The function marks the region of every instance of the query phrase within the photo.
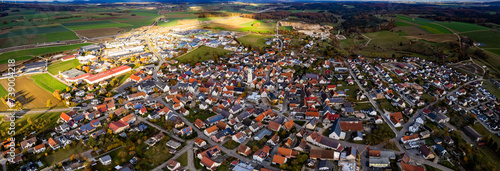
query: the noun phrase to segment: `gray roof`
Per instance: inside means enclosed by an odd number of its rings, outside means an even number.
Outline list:
[[[330,133],[331,135],[334,131],[338,137],[339,135],[340,137],[341,131],[340,123],[339,120],[341,119],[336,119],[338,120],[335,120],[331,128]]]
[[[72,69],[62,72],[61,73],[61,74],[66,75],[70,78],[73,78],[84,74],[86,73],[77,69]]]
[[[112,159],[110,156],[111,155],[106,155],[98,159],[101,161],[108,161]]]

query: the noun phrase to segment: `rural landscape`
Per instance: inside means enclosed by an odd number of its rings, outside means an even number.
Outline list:
[[[108,1],[40,2],[1,2],[0,7],[0,150],[2,170],[90,170],[172,170],[297,171],[330,171],[391,170],[414,171],[454,170],[467,171],[500,170],[500,100],[500,1],[416,2],[366,2],[360,1],[338,2],[232,2],[203,0],[199,2],[112,2]]]

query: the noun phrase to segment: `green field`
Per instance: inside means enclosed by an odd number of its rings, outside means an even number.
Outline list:
[[[65,90],[67,86],[63,84],[51,76],[45,73],[46,74],[41,74],[33,75],[30,77],[34,80],[34,84],[35,83],[46,90],[52,93],[53,92],[57,90],[61,90],[61,91]]]
[[[436,22],[439,24],[449,28],[457,32],[464,32],[482,30],[490,30],[490,28],[474,24],[461,22]]]
[[[498,55],[500,55],[500,49],[484,49]]]
[[[279,30],[290,30],[291,31],[292,30],[292,26],[279,26]]]
[[[413,25],[406,22],[398,21],[396,21],[396,26],[413,26]]]
[[[420,18],[414,18],[414,19],[410,17],[402,15],[396,15],[398,20],[399,19],[403,20],[420,25],[417,27],[419,27],[433,34],[452,34],[452,32],[445,28],[436,24],[429,20]]]
[[[115,22],[107,20],[105,20],[103,21],[82,22],[77,22],[67,23],[63,23],[64,26],[72,30],[77,30],[94,29],[101,28],[118,27],[122,27],[131,26],[130,24],[120,23]]]
[[[0,97],[4,97],[7,96],[8,92],[1,84],[0,86]]]
[[[73,32],[71,31],[65,31],[63,32],[49,33],[45,33],[30,35],[26,35],[14,36],[0,39],[0,42],[3,42],[1,46],[0,47],[3,48],[17,46],[31,44],[44,43],[60,41],[65,40],[71,40],[80,38]]]
[[[224,55],[230,52],[230,51],[222,49],[214,48],[203,46],[202,46],[192,51],[177,58],[175,59],[182,63],[197,63],[203,61],[204,61],[215,58],[213,54],[215,53],[219,55],[219,57]]]
[[[54,75],[60,74],[59,73],[59,71],[65,71],[76,67],[82,64],[76,59],[72,59],[72,60],[61,62],[57,62],[52,64],[48,66],[48,72]]]
[[[478,42],[485,44],[485,46],[481,46],[481,47],[486,48],[500,48],[500,33],[492,31],[479,31],[475,32],[472,32],[460,34],[466,36]]]
[[[239,40],[241,43],[246,45],[247,44],[254,46],[262,46],[260,47],[268,46],[264,43],[267,41],[265,40],[273,37],[271,36],[256,34],[251,34],[249,35],[238,38],[238,42]]]
[[[14,37],[17,36],[32,35],[50,33],[54,33],[70,31],[72,30],[69,30],[60,25],[52,25],[54,26],[37,27],[22,29],[12,30],[8,33],[0,35],[0,38]]]
[[[57,164],[57,163],[62,161],[71,157],[71,155],[76,154],[82,153],[90,149],[90,147],[86,146],[82,143],[76,143],[75,147],[65,148],[66,149],[61,148],[56,151],[57,152],[52,153],[48,153],[48,155],[47,156],[43,158],[43,161],[50,166]],[[51,147],[46,147],[49,148]]]
[[[34,56],[47,54],[51,53],[60,52],[77,49],[79,47],[92,44],[93,43],[83,43],[81,44],[69,45],[63,46],[47,47],[41,48],[29,49],[17,51],[8,52],[1,54],[0,55],[0,61],[5,61],[9,59],[14,59],[18,60],[27,59],[27,56]]]
[[[176,160],[181,163],[181,166],[187,166],[188,164],[188,159],[187,152],[183,154],[178,158]]]
[[[158,26],[167,27],[175,26],[178,25],[178,20],[176,19],[172,20],[170,20],[167,22],[159,21]]]
[[[240,31],[250,32],[263,33],[274,33],[274,32],[276,28],[276,23],[274,22],[267,22],[263,20],[255,20],[257,21],[253,21],[246,23],[245,23],[238,25],[243,27],[236,30]],[[255,26],[256,23],[260,23],[260,25],[259,26]]]
[[[223,18],[224,17],[209,17],[205,18],[199,18],[196,20],[201,21],[210,21],[211,20]]]

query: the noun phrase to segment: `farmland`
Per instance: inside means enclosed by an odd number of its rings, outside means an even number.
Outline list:
[[[263,35],[255,34],[251,34],[246,36],[238,38],[238,41],[245,45],[249,45],[247,44],[254,46],[262,46],[260,47],[266,46],[265,41],[266,43],[266,39],[268,39],[272,37],[272,36]]]
[[[48,66],[48,72],[54,75],[60,74],[59,73],[59,71],[65,71],[76,67],[81,64],[80,63],[77,59],[72,59],[72,60],[61,62],[58,61],[53,63]]]
[[[47,74],[39,74],[35,75],[32,75],[31,77],[37,85],[38,85],[51,93],[57,90],[61,90],[61,91],[65,90],[67,86],[63,84],[51,76]]]
[[[484,44],[486,45],[482,46],[480,47],[487,48],[500,48],[500,40],[500,33],[493,31],[479,31],[475,32],[471,32],[460,34],[466,36],[480,43]]]
[[[108,20],[103,20],[105,21],[98,21],[84,22],[80,22],[64,23],[63,25],[68,28],[72,30],[77,30],[96,29],[104,28],[117,27],[121,27],[132,26],[129,24],[113,22]]]
[[[230,52],[230,51],[222,49],[214,48],[203,46],[202,46],[192,51],[177,58],[175,59],[182,63],[195,63],[208,60],[214,58],[214,53],[219,54],[217,55],[222,56]]]
[[[396,26],[414,26],[411,24],[406,22],[400,21],[396,21]]]
[[[436,22],[439,24],[444,26],[457,32],[465,32],[483,30],[489,30],[490,28],[474,24],[469,23],[457,22]]]
[[[80,44],[61,46],[49,47],[30,49],[22,50],[18,51],[14,51],[1,54],[0,55],[0,61],[4,61],[10,59],[17,59],[22,57],[24,60],[28,56],[35,56],[47,54],[51,53],[60,52],[77,49],[78,48],[82,46],[89,45],[92,43],[82,43],[84,44]]]
[[[204,27],[223,30],[227,30],[244,32],[263,33],[274,33],[274,32],[276,28],[276,24],[277,23],[273,22],[261,20],[257,20],[248,18],[238,17],[234,17],[236,18],[231,18],[210,23],[211,24],[203,25],[203,27]]]
[[[23,108],[28,109],[46,108],[47,100],[51,101],[53,105],[58,106],[64,106],[64,104],[57,99],[50,93],[39,86],[32,81],[30,77],[26,76],[16,77],[15,84],[16,82],[16,100],[20,102],[23,106]],[[0,84],[5,87],[9,86],[8,85],[8,79],[0,80]],[[8,107],[2,103],[1,103],[0,107],[0,111],[5,111]]]
[[[436,24],[429,20],[418,18],[412,18],[407,16],[401,15],[397,15],[397,19],[416,24],[418,27],[427,31],[430,33],[435,34],[451,34],[452,32],[445,28]]]
[[[35,27],[27,29],[22,29],[12,30],[7,33],[0,35],[0,42],[2,43],[1,48],[4,48],[13,46],[17,46],[27,44],[31,44],[49,42],[53,42],[63,40],[79,39],[72,31],[67,29],[60,25],[52,25],[54,26],[39,27]]]
[[[4,97],[7,96],[8,92],[1,84],[0,86],[0,97]]]

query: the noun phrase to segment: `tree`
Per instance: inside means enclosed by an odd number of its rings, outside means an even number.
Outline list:
[[[53,92],[53,95],[56,99],[61,100],[62,100],[62,99],[59,93],[61,92],[58,90],[57,90]]]
[[[109,97],[113,96],[114,95],[110,92],[108,92],[106,96]]]
[[[66,87],[66,92],[70,92],[71,88],[70,90],[70,87]]]
[[[47,107],[51,107],[52,105],[52,103],[49,98],[47,101]]]

